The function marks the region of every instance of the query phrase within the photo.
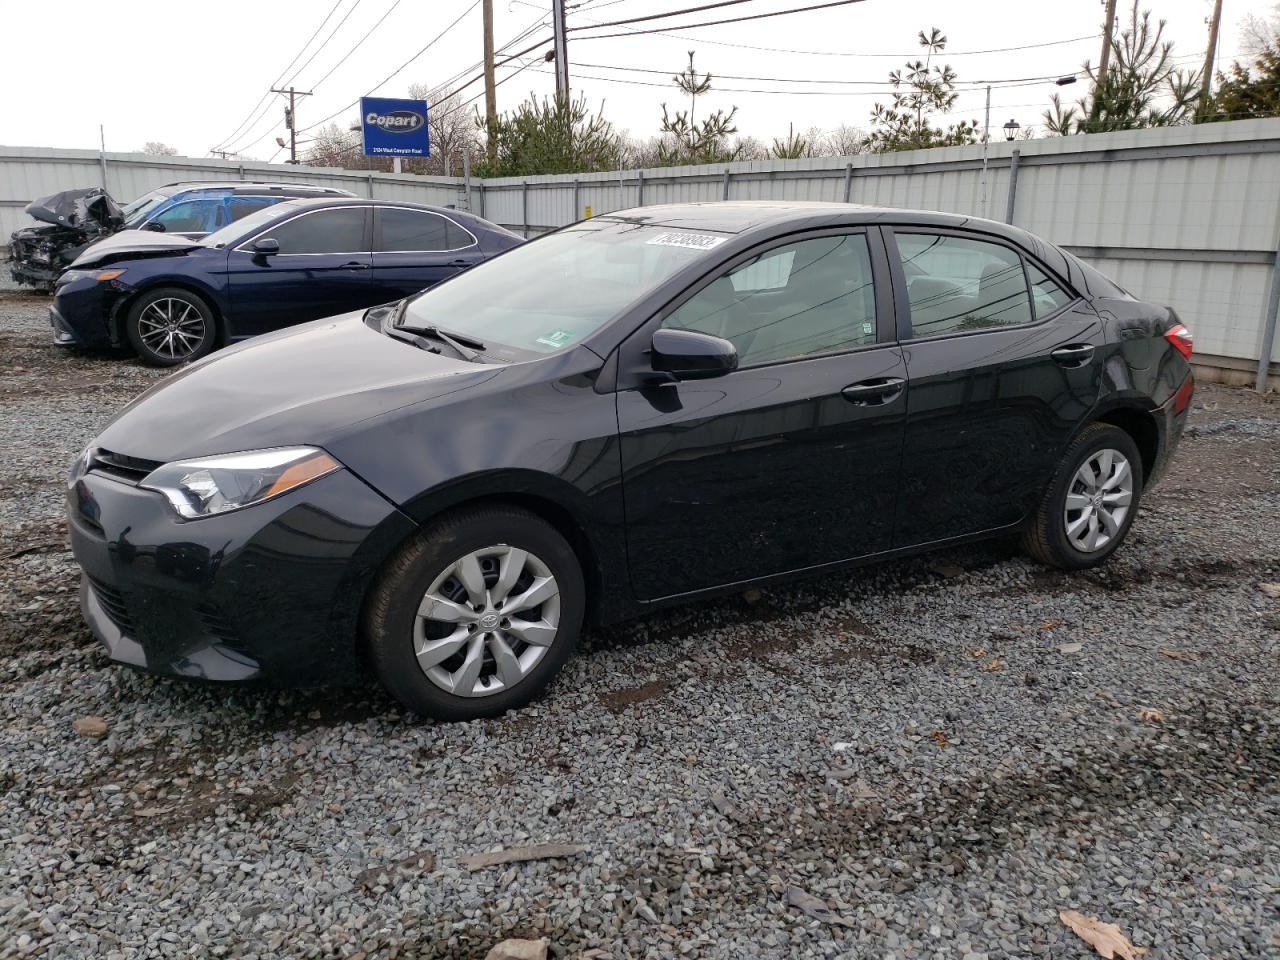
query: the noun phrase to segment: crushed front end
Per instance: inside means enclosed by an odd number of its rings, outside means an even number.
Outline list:
[[[27,285],[43,292],[51,292],[60,274],[93,242],[118,231],[123,225],[123,214],[119,207],[105,191],[97,188],[63,192],[36,200],[26,206],[25,212],[44,225],[21,228],[10,236],[10,275],[17,283]]]

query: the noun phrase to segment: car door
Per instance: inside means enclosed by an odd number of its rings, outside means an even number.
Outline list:
[[[432,212],[408,208],[379,206],[374,211],[375,235],[373,254],[373,282],[381,301],[397,300],[431,286],[483,259],[475,237],[468,231],[447,217]]]
[[[629,563],[635,594],[649,600],[875,553],[890,545],[905,414],[905,365],[894,338],[886,256],[877,230],[847,229],[815,233],[773,243],[738,256],[631,337],[622,348],[617,399]],[[656,384],[629,383],[627,370],[645,370],[649,341],[658,326],[701,331],[729,339],[739,351],[739,369],[713,379]]]
[[[345,205],[306,211],[285,218],[237,244],[228,254],[229,285],[232,308],[232,336],[253,336],[286,326],[367,307],[380,300],[372,293],[369,207]],[[279,252],[265,255],[254,250],[254,243],[271,238],[279,244]]]
[[[1099,347],[1105,342],[1100,321],[1089,305],[1013,244],[992,236],[961,231],[901,227],[885,230],[900,304],[899,329],[908,375],[907,424],[894,546],[909,546],[1000,528],[1019,522],[1034,508],[1064,448],[1096,402],[1101,384]]]

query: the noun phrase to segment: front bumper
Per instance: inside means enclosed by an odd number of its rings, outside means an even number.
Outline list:
[[[90,279],[82,279],[56,285],[54,300],[50,308],[50,319],[57,345],[87,348],[102,348],[119,345],[112,329],[112,317],[117,304],[129,293],[129,289],[115,282],[100,282]]]
[[[391,551],[416,528],[410,519],[348,471],[341,470],[272,500],[238,511],[195,521],[178,521],[161,495],[94,471],[84,475],[68,491],[68,514],[73,552],[82,570],[81,605],[86,622],[114,661],[159,674],[219,681],[263,680],[297,686],[350,682],[360,675],[356,638],[360,606],[369,583]]]

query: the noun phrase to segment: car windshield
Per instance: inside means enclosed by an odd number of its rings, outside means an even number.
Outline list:
[[[135,226],[143,221],[147,213],[163,201],[169,198],[171,194],[160,190],[156,190],[139,197],[124,207],[122,212],[126,226]]]
[[[207,235],[202,241],[206,245],[216,247],[224,246],[237,242],[240,238],[253,234],[282,214],[294,208],[286,203],[269,205],[245,216]]]
[[[411,327],[435,327],[489,344],[496,343],[539,353],[549,353],[578,343],[706,251],[728,239],[726,235],[601,219],[583,222],[507,252],[492,262],[481,264],[416,297],[408,304],[402,324]]]

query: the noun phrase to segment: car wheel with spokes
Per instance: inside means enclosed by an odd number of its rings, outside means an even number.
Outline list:
[[[1067,569],[1082,569],[1098,565],[1119,547],[1132,523],[1138,507],[1144,477],[1140,454],[1130,434],[1110,424],[1094,423],[1084,429],[1068,449],[1034,517],[1024,533],[1024,547],[1041,562]]]
[[[149,365],[167,367],[197,359],[213,349],[216,337],[216,325],[212,309],[200,296],[182,288],[162,288],[144,294],[131,305],[126,318],[126,333],[131,344],[141,359]]]
[[[536,515],[514,507],[496,506],[468,509],[448,515],[420,532],[389,561],[370,594],[363,620],[363,634],[372,665],[380,680],[397,699],[419,714],[446,720],[467,720],[497,715],[525,704],[539,693],[573,653],[585,609],[585,589],[577,556],[563,536]]]

